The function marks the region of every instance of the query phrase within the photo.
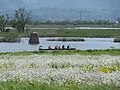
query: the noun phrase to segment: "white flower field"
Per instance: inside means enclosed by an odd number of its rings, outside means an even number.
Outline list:
[[[39,55],[36,54],[32,55],[21,55],[17,56],[11,55],[1,55],[0,58],[0,82],[11,80],[35,80],[48,83],[54,82],[52,83],[58,83],[60,84],[74,82],[72,83],[82,84],[80,83],[95,84],[114,84],[119,87],[120,87],[120,56],[104,55],[62,55]]]

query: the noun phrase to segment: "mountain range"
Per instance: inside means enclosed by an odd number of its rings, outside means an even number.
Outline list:
[[[32,19],[38,20],[75,20],[79,19],[84,20],[94,20],[98,19],[109,20],[114,20],[118,17],[120,17],[120,0],[0,0],[0,14],[8,13],[12,17],[13,13],[14,15],[14,10],[15,10],[21,7],[25,7],[28,10],[32,11],[31,15]]]

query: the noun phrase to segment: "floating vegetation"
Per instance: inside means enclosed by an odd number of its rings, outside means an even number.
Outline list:
[[[65,37],[67,38],[63,38],[53,39],[49,39],[46,41],[64,41],[62,42],[71,41],[85,41],[85,39],[81,38],[76,38],[78,37],[74,38],[69,38]]]
[[[115,37],[114,42],[120,42],[120,38],[116,38]]]
[[[0,38],[0,42],[20,42],[21,39],[17,34],[11,33],[11,35],[7,35],[3,37]]]

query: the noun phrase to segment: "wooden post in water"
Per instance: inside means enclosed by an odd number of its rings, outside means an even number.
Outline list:
[[[39,44],[39,37],[37,32],[32,32],[30,35],[29,44]]]

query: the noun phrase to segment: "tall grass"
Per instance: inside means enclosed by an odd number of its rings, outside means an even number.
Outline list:
[[[114,85],[109,85],[103,84],[99,85],[95,84],[97,85],[90,85],[84,84],[78,85],[73,83],[73,84],[66,85],[62,84],[64,85],[55,84],[51,83],[52,84],[43,83],[35,81],[22,81],[18,82],[14,81],[9,81],[5,82],[1,82],[0,85],[0,90],[119,90],[119,88]]]

